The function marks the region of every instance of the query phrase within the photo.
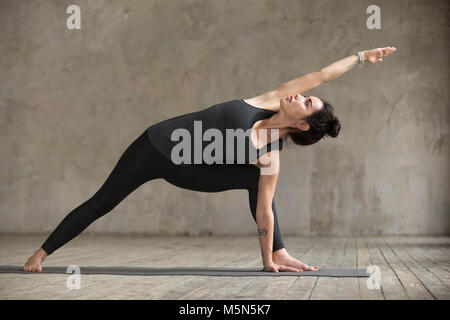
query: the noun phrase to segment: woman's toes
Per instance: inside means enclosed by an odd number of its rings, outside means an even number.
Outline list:
[[[308,270],[307,265],[303,264],[302,264],[301,268],[303,271],[307,271]]]
[[[40,266],[24,266],[23,269],[26,272],[40,272],[42,270]]]
[[[304,270],[311,271],[316,271],[317,269],[317,267],[313,267],[305,264],[304,266]]]

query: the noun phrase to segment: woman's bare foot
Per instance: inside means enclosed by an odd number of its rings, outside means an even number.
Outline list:
[[[41,272],[42,270],[42,263],[45,259],[47,257],[47,253],[42,249],[40,249],[34,253],[27,261],[23,268],[24,271],[31,272]]]
[[[277,251],[272,254],[272,259],[275,263],[300,269],[303,271],[316,271],[319,269],[316,267],[310,266],[296,259],[289,255],[285,249],[284,248]]]

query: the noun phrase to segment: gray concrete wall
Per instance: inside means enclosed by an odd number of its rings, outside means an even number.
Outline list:
[[[282,153],[282,169],[275,197],[282,234],[385,235],[449,235],[449,153],[449,44],[448,1],[376,1],[381,8],[382,30],[366,29],[366,9],[373,1],[258,1],[180,1],[22,1],[0,0],[0,232],[50,232],[70,211],[93,195],[103,183],[124,150],[148,125],[164,119],[205,108],[213,104],[237,98],[249,98],[275,88],[281,83],[319,69],[359,50],[394,45],[398,51],[381,63],[353,69],[338,79],[307,93],[325,98],[333,104],[343,126],[338,139],[328,139],[309,147],[287,146]],[[162,180],[145,183],[107,215],[93,223],[86,231],[162,234],[254,234],[256,228],[250,214],[246,191],[238,190],[209,194],[180,189]],[[66,29],[66,7],[71,4],[81,5],[82,30]]]

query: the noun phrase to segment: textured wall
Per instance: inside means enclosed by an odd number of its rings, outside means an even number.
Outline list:
[[[5,232],[50,232],[73,209],[94,194],[104,181],[124,150],[148,125],[170,117],[202,109],[226,100],[252,97],[274,88],[281,83],[321,68],[359,50],[394,45],[398,51],[381,63],[353,69],[338,79],[307,92],[331,101],[342,124],[341,136],[307,147],[289,145],[282,151],[282,169],[275,197],[283,234],[375,235],[380,234],[449,234],[449,153],[449,1],[380,1],[382,30],[366,29],[366,9],[373,1],[298,1],[212,1],[208,0],[148,1],[22,1],[0,0],[0,231]],[[160,179],[141,186],[110,213],[93,223],[87,230],[96,232],[218,234],[254,234],[255,228],[248,205],[246,191],[238,190],[209,194],[180,189]],[[82,30],[66,29],[66,7],[71,4],[81,5]]]

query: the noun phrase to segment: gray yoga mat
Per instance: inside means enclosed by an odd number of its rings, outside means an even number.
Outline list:
[[[292,272],[280,272],[276,273],[270,272],[264,272],[262,268],[233,268],[211,267],[130,267],[116,266],[108,267],[86,266],[79,266],[81,274],[97,274],[120,275],[135,275],[146,276],[169,275],[193,275],[216,276],[312,276],[335,277],[368,277],[371,275],[364,269],[320,269],[316,271]],[[44,266],[41,272],[27,272],[23,271],[21,266],[10,266],[4,265],[0,267],[0,273],[40,274],[38,273],[57,274],[70,274],[74,272],[67,272],[67,267],[59,266]]]

